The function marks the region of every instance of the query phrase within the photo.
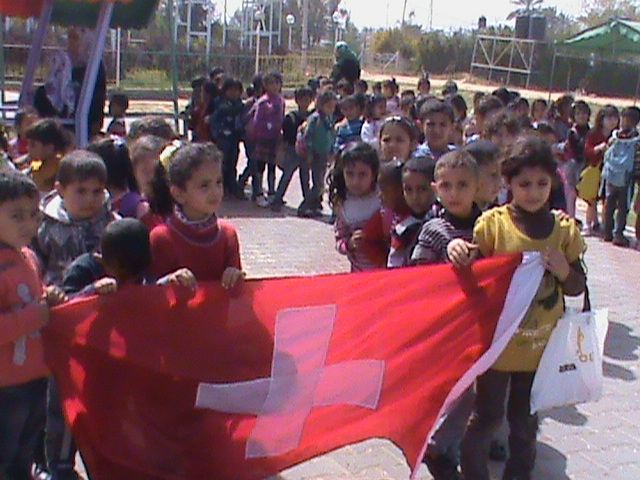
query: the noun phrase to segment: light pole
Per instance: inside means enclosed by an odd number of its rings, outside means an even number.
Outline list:
[[[258,74],[260,70],[259,68],[260,58],[260,47],[261,33],[262,23],[264,19],[264,13],[261,9],[257,9],[254,14],[254,18],[257,23],[256,30],[256,42],[255,65],[255,74]]]
[[[334,44],[335,44],[339,41],[339,37],[340,23],[342,17],[340,13],[336,10],[332,15],[332,19],[335,25],[335,27]]]
[[[291,51],[292,49],[292,28],[295,23],[296,19],[294,15],[290,14],[289,13],[286,17],[286,22],[289,28],[288,46],[288,50]]]

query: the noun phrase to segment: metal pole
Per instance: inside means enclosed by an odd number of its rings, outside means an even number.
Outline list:
[[[179,114],[178,97],[179,93],[178,88],[178,78],[177,55],[177,50],[176,46],[178,25],[175,16],[177,12],[174,9],[174,0],[168,0],[167,6],[168,6],[169,23],[172,30],[172,38],[174,39],[171,43],[171,59],[172,81],[173,104],[174,108],[174,120],[176,132],[179,132]]]
[[[19,106],[26,106],[29,102],[29,98],[32,88],[36,71],[39,63],[46,33],[49,26],[50,22],[55,0],[45,0],[39,20],[36,32],[33,38],[22,85],[19,100]]]
[[[116,86],[120,89],[121,75],[121,29],[119,26],[116,30]]]
[[[260,70],[260,64],[259,66],[260,60],[260,47],[261,41],[260,43],[261,27],[261,21],[257,21],[256,34],[256,42],[255,63],[255,67],[254,72],[257,76]]]
[[[291,51],[292,49],[292,27],[293,26],[289,25],[289,29],[288,44],[288,50]]]
[[[223,48],[226,47],[227,39],[227,0],[224,0],[223,7],[223,31],[222,44]]]
[[[89,61],[86,67],[82,86],[79,97],[75,114],[76,140],[78,147],[82,148],[86,146],[90,139],[90,130],[89,115],[99,70],[102,60],[107,33],[108,33],[114,5],[112,2],[103,2],[101,6],[96,27],[96,39],[91,51]]]
[[[4,105],[6,100],[5,95],[5,73],[6,75],[5,66],[4,43],[5,31],[5,15],[0,15],[0,76],[0,104]],[[2,118],[6,119],[4,109],[2,113]]]
[[[302,0],[302,40],[301,44],[302,56],[302,70],[303,76],[306,76],[308,56],[309,38],[308,32],[309,14],[309,0]]]
[[[551,100],[551,94],[556,64],[557,51],[554,45],[553,57],[552,60],[552,65],[549,79],[548,98],[548,102],[552,101]]]
[[[272,55],[273,40],[274,18],[274,2],[272,1],[270,2],[269,17],[268,40],[268,55]],[[267,31],[266,27],[264,31]]]

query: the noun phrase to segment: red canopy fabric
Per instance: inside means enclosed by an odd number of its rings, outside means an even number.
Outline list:
[[[40,15],[44,1],[45,0],[0,0],[0,14],[7,16],[15,16],[27,18],[30,17],[36,17]],[[74,1],[88,3],[101,3],[102,1],[115,2],[126,4],[130,3],[134,0],[71,0]]]

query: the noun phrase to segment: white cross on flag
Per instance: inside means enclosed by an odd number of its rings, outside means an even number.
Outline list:
[[[210,479],[248,480],[269,477],[284,469],[340,447],[374,437],[388,438],[401,448],[413,472],[418,468],[434,423],[453,400],[495,361],[522,319],[539,285],[543,270],[540,262],[514,256],[479,261],[469,271],[456,271],[447,265],[355,274],[245,282],[241,293],[232,298],[218,285],[204,285],[193,300],[181,297],[182,291],[156,287],[127,287],[113,296],[84,298],[56,309],[44,337],[47,360],[58,381],[65,411],[92,480],[132,479],[141,480],[175,480]]]

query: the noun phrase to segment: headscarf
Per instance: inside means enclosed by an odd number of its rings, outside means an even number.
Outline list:
[[[78,43],[77,47],[77,51],[68,50],[74,67],[82,66],[86,66],[89,60],[92,48],[95,41],[95,32],[91,29],[83,27],[75,27],[70,29],[69,28],[68,36],[75,35]]]
[[[347,43],[343,41],[336,42],[335,50],[336,58],[338,62],[346,60],[353,60],[358,61],[358,57],[354,51],[349,47]]]
[[[65,113],[67,117],[72,116],[75,108],[75,94],[72,82],[72,67],[71,60],[66,51],[57,48],[48,58],[48,67],[49,73],[45,85],[45,90],[48,98],[52,105],[59,114]]]

